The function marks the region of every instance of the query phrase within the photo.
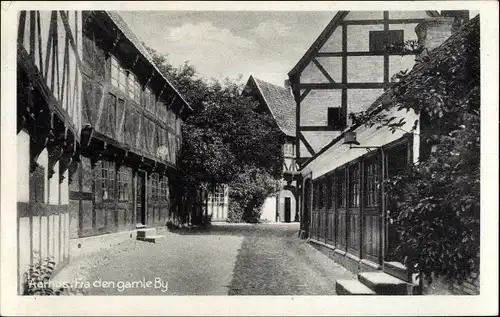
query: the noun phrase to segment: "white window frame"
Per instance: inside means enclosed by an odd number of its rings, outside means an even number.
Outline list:
[[[128,81],[127,71],[121,66],[117,58],[113,56],[111,56],[111,82],[113,86],[114,86],[120,90],[125,93],[127,93]]]
[[[129,83],[128,96],[134,101],[140,104],[140,96],[141,88],[140,84],[136,75],[132,73],[129,73],[129,79],[128,77]]]

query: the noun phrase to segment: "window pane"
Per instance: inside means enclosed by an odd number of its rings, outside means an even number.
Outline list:
[[[359,206],[359,168],[357,164],[356,165],[352,165],[349,169],[349,206],[351,207],[355,207]]]
[[[346,196],[345,187],[345,172],[346,171],[342,170],[338,172],[337,172],[336,176],[337,192],[336,190],[338,207],[342,207],[341,208],[345,207]]]

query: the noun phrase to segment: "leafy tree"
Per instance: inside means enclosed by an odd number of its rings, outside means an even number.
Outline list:
[[[223,81],[213,80],[209,82],[199,77],[194,67],[187,62],[179,68],[173,67],[168,61],[167,57],[149,48],[154,60],[163,72],[196,110],[194,115],[188,117],[182,127],[183,141],[178,166],[184,173],[178,180],[176,186],[178,191],[188,195],[198,188],[211,189],[217,184],[229,184],[235,213],[246,219],[257,213],[265,198],[276,190],[275,181],[281,178],[283,162],[282,147],[284,141],[283,136],[271,115],[256,112],[258,104],[253,98],[241,96],[242,87],[228,79]],[[185,197],[176,204],[185,207],[190,197]],[[179,214],[186,214],[185,208]],[[253,179],[258,183],[251,183]]]
[[[410,110],[420,115],[420,122],[416,121],[410,133],[420,124],[421,128],[420,135],[421,148],[430,150],[422,152],[419,163],[408,167],[406,171],[388,180],[386,184],[389,201],[395,203],[395,210],[390,216],[397,226],[401,240],[395,252],[405,258],[408,269],[431,282],[434,275],[461,283],[470,273],[479,271],[480,167],[480,80],[479,16],[470,21],[439,47],[429,52],[406,44],[402,54],[421,53],[412,70],[396,73],[394,86],[385,95],[379,108],[367,113],[359,113],[350,115],[357,124],[375,125],[379,128],[385,126],[394,131],[403,127],[405,120],[396,121],[394,117],[388,117],[383,110],[395,107],[399,110]]]
[[[271,194],[279,191],[281,185],[279,180],[278,180],[267,172],[261,169],[250,166],[248,166],[243,173],[238,174],[229,184],[230,192],[230,221],[238,222],[242,220],[249,222],[254,222],[260,218],[261,210],[266,198]]]

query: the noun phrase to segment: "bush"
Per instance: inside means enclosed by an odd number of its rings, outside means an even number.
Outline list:
[[[64,295],[70,295],[83,294],[87,293],[83,289],[75,287],[67,283],[60,283],[61,287],[55,289],[52,287],[56,284],[51,281],[56,264],[53,257],[47,257],[36,263],[37,264],[30,265],[29,269],[23,274],[23,295],[35,295],[46,296],[57,295],[55,296]]]
[[[405,258],[410,270],[414,273],[422,274],[432,283],[432,272],[436,277],[441,276],[454,282],[461,283],[473,272],[479,273],[480,207],[480,179],[479,116],[463,113],[462,127],[441,138],[439,144],[428,160],[415,166],[410,166],[406,172],[387,181],[387,189],[390,201],[394,201],[396,213],[390,216],[397,226],[401,239],[395,253]]]

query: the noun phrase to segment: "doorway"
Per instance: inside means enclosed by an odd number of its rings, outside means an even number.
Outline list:
[[[146,191],[145,176],[145,172],[141,171],[137,171],[136,178],[136,225],[146,225],[146,214],[145,209],[146,205],[145,198],[146,194],[145,189]]]
[[[284,221],[287,222],[291,222],[291,198],[289,197],[285,197],[284,200]]]
[[[304,187],[303,194],[304,192],[303,212],[303,216],[301,224],[303,232],[304,232],[304,237],[302,238],[308,238],[309,236],[310,214],[312,199],[312,186],[311,179],[307,178],[305,182]]]

